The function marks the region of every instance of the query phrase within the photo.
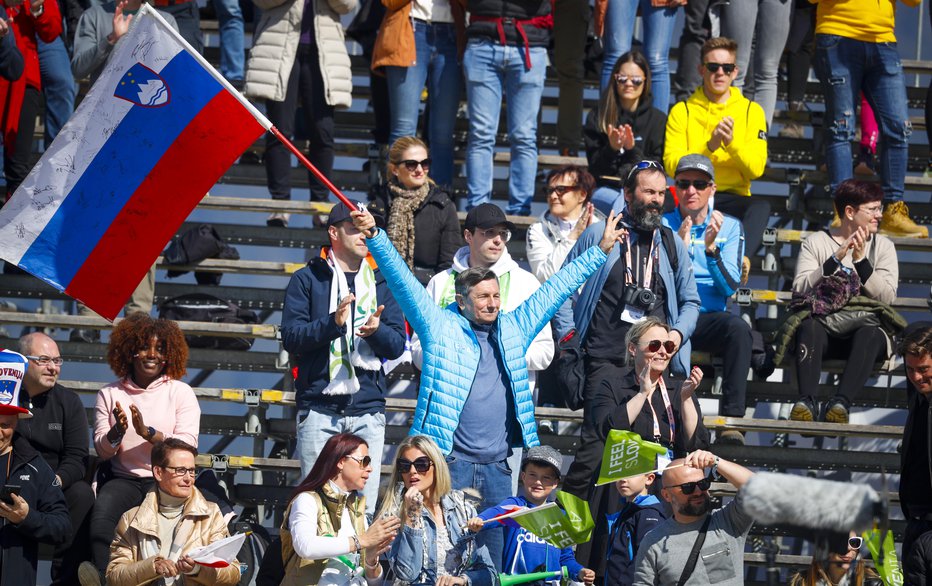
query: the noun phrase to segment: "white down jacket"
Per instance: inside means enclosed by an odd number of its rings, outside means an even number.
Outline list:
[[[291,73],[299,44],[305,0],[252,0],[263,12],[255,33],[246,72],[244,93],[251,98],[284,101],[289,77]],[[339,108],[349,108],[352,98],[352,76],[350,59],[345,44],[340,16],[356,9],[357,0],[309,0],[314,10],[313,25],[327,104]]]

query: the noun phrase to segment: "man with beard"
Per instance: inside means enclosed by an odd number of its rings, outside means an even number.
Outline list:
[[[689,454],[685,459],[674,460],[663,474],[662,498],[672,506],[673,517],[654,528],[646,537],[636,555],[634,586],[648,586],[673,584],[694,585],[740,586],[744,584],[743,570],[745,542],[753,522],[744,509],[740,489],[754,473],[740,465],[720,458],[709,452],[699,450]],[[739,490],[735,498],[723,507],[713,511],[708,490],[716,471]],[[695,562],[693,568],[687,567],[690,557]],[[690,555],[698,543],[697,555]],[[705,476],[705,468],[711,468],[710,474]]]

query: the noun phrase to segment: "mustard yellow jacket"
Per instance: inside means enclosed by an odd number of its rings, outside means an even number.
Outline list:
[[[688,100],[676,103],[671,110],[667,122],[664,147],[664,165],[670,176],[674,173],[680,158],[688,154],[701,154],[706,156],[714,163],[716,190],[749,197],[751,181],[761,176],[765,170],[767,158],[767,125],[764,112],[760,105],[745,98],[739,89],[730,87],[730,96],[725,104],[711,103],[700,86]],[[727,115],[734,119],[733,139],[729,145],[720,147],[714,152],[709,150],[707,144],[716,126]]]

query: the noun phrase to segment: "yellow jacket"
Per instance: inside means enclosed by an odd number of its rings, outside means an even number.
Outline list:
[[[808,0],[812,3],[818,3],[816,33],[835,35],[871,43],[890,42],[897,42],[894,32],[895,22],[896,0]],[[909,6],[917,6],[921,0],[900,0]]]
[[[715,169],[715,180],[718,190],[735,194],[749,196],[751,181],[761,176],[765,170],[767,158],[767,125],[764,112],[760,105],[745,98],[737,88],[730,88],[730,96],[726,104],[717,104],[709,101],[700,86],[687,101],[676,103],[671,110],[667,121],[664,152],[664,164],[668,174],[673,174],[681,157],[690,154],[703,154],[711,160]],[[729,145],[721,147],[714,152],[710,151],[707,145],[714,129],[725,116],[731,116],[734,120],[733,139]]]

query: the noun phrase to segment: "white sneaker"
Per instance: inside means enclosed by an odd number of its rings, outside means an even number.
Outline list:
[[[287,227],[290,219],[290,213],[284,212],[274,212],[268,216],[266,222],[267,226],[274,227]]]

